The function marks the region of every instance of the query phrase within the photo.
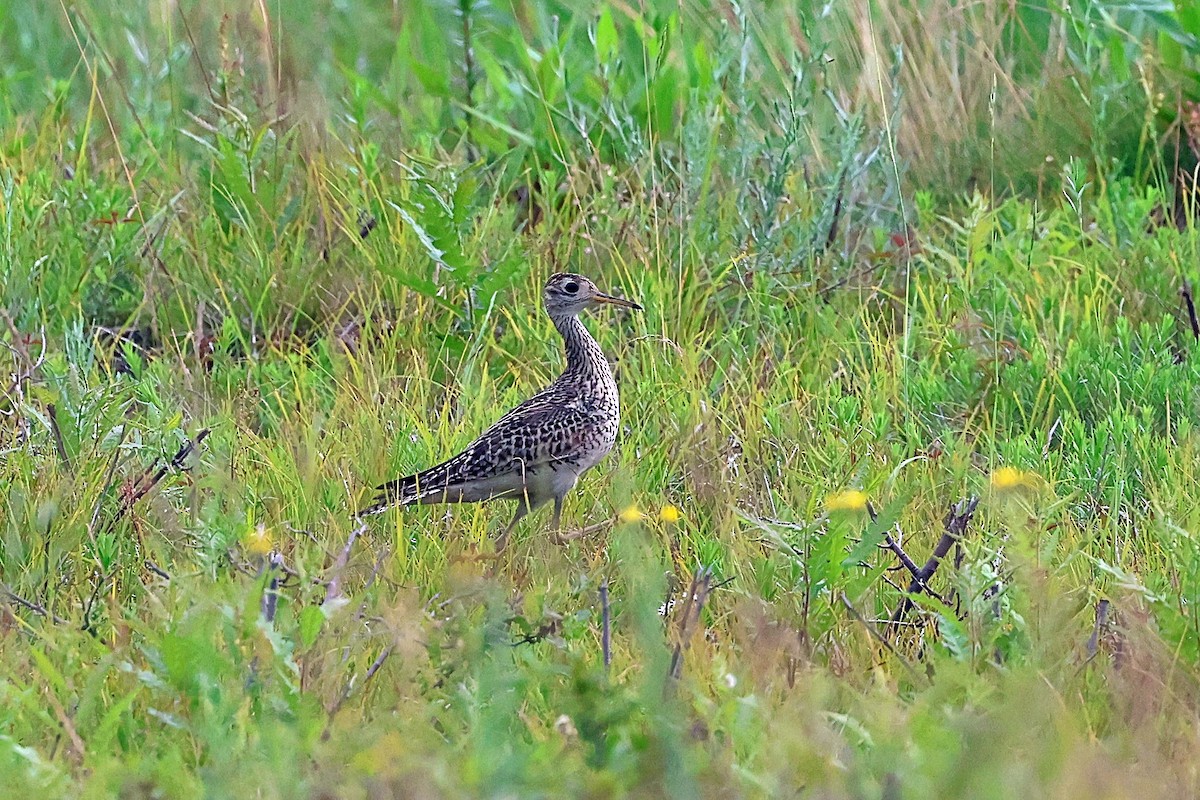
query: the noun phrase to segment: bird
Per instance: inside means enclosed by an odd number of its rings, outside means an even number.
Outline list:
[[[566,368],[556,380],[500,418],[464,450],[434,467],[378,485],[374,501],[357,513],[358,518],[383,512],[391,507],[421,504],[482,502],[509,498],[517,502],[515,514],[494,545],[498,555],[520,520],[530,512],[553,500],[552,528],[558,540],[574,537],[560,537],[563,500],[585,472],[599,463],[615,446],[620,420],[618,388],[606,355],[579,318],[582,312],[609,304],[641,311],[641,304],[602,292],[591,279],[578,274],[556,273],[546,281],[543,293],[544,309],[564,341]]]

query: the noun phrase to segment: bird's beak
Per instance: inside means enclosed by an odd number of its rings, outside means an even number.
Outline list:
[[[635,302],[602,293],[597,293],[591,298],[594,302],[602,304],[610,304],[633,309],[641,312],[644,308],[639,304]]]

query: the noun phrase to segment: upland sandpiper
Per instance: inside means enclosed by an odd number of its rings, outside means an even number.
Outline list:
[[[565,342],[566,368],[557,380],[503,416],[462,452],[430,469],[377,486],[378,496],[359,516],[379,513],[392,506],[516,499],[516,513],[495,544],[499,553],[517,524],[528,512],[554,500],[553,529],[560,531],[563,499],[582,474],[599,462],[613,449],[619,425],[618,388],[604,352],[577,316],[585,310],[607,304],[642,310],[640,304],[602,293],[592,281],[580,275],[561,273],[549,277],[544,289],[545,310]]]

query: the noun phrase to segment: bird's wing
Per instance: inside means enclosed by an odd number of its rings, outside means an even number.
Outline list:
[[[487,464],[500,471],[522,465],[526,470],[542,465],[568,459],[583,446],[590,431],[594,430],[604,416],[601,412],[589,409],[577,401],[557,402],[535,402],[543,398],[535,397],[515,409],[490,427],[463,452],[467,462],[479,465]]]
[[[600,411],[586,409],[582,403],[537,395],[514,409],[494,424],[463,451],[444,462],[419,473],[394,480],[377,487],[379,494],[369,507],[359,512],[359,516],[377,513],[394,504],[405,505],[419,501],[428,495],[453,493],[454,489],[470,482],[483,480],[512,471],[531,474],[546,465],[568,460],[585,444],[588,434],[600,421]]]

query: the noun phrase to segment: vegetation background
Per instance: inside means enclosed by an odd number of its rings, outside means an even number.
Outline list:
[[[144,3],[10,2],[0,14],[0,488],[0,774],[9,797],[1193,797],[1200,793],[1200,431],[1194,178],[1200,141],[1200,12],[1191,2],[812,2],[184,0]],[[587,321],[617,365],[625,418],[617,450],[567,502],[571,525],[612,522],[596,535],[559,547],[531,517],[498,562],[477,562],[508,513],[489,506],[395,511],[360,528],[350,516],[378,482],[449,455],[558,370],[558,340],[539,310],[541,281],[556,270],[580,271],[647,306],[644,315],[597,314]]]

